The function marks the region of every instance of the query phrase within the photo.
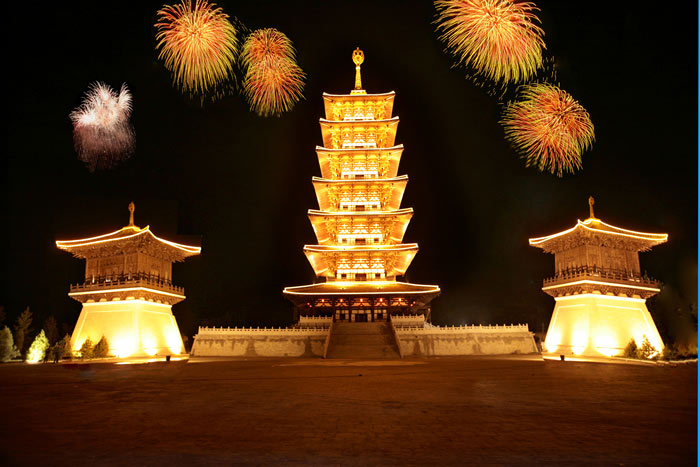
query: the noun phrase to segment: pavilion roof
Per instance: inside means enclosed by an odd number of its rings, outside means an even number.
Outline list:
[[[394,281],[331,281],[316,284],[292,287],[288,287],[284,289],[284,294],[313,295],[347,295],[351,294],[366,295],[389,295],[394,294],[398,295],[409,294],[436,294],[440,292],[439,286],[435,285],[425,285]]]
[[[666,242],[669,234],[648,233],[624,229],[608,224],[597,218],[591,217],[583,221],[578,220],[574,227],[558,233],[547,236],[529,239],[529,245],[541,248],[547,252],[554,253],[570,248],[579,244],[590,243],[593,239],[611,246],[638,251],[646,251],[656,245]]]
[[[104,235],[74,240],[56,240],[56,246],[60,249],[67,251],[79,258],[86,258],[104,256],[105,251],[111,253],[117,250],[129,249],[135,246],[150,248],[167,256],[173,261],[181,261],[190,256],[196,255],[201,252],[201,247],[186,245],[169,241],[158,237],[150,230],[150,225],[142,228],[133,225],[129,225],[119,230]]]

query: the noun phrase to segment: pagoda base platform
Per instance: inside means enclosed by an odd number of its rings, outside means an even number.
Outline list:
[[[88,337],[95,345],[104,335],[109,345],[109,354],[119,357],[139,357],[177,355],[183,353],[182,338],[170,305],[138,299],[121,300],[83,303],[83,307],[71,339],[71,348],[77,353]]]
[[[560,355],[603,356],[611,357],[621,355],[631,339],[634,339],[638,347],[642,345],[644,335],[660,353],[664,346],[658,331],[643,298],[637,298],[587,293],[583,294],[555,297],[556,303],[545,340],[545,348],[548,353]]]

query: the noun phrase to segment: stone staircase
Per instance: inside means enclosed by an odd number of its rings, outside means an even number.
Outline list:
[[[391,359],[400,358],[397,346],[389,324],[385,322],[334,322],[327,352],[327,358],[376,359]]]

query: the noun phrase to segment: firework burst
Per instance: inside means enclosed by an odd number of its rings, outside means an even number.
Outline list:
[[[90,171],[112,168],[120,161],[129,157],[133,151],[134,141],[134,133],[129,121],[132,97],[124,83],[118,93],[106,84],[99,82],[91,84],[80,106],[70,113],[74,128],[74,144],[80,160],[86,163]]]
[[[193,5],[192,0],[183,0],[174,6],[166,5],[158,12],[158,21],[155,25],[157,32],[156,36],[157,44],[156,49],[160,49],[158,58],[164,60],[165,67],[172,72],[174,84],[188,94],[200,94],[217,85],[224,83],[233,77],[233,66],[238,50],[238,43],[236,37],[236,30],[223,10],[205,0],[196,0]]]
[[[478,75],[482,75],[498,83],[525,82],[534,76],[543,63],[542,50],[545,46],[543,39],[544,31],[534,23],[540,21],[532,11],[538,10],[533,3],[508,0],[438,0],[434,2],[438,13],[437,30],[442,33],[440,38],[457,58],[458,62],[474,69]]]
[[[286,35],[272,28],[255,30],[247,38],[242,48],[241,59],[245,74],[243,86],[245,95],[252,111],[261,116],[278,116],[283,112],[289,111],[303,95],[305,74],[296,63],[295,52],[291,42]]]
[[[526,160],[526,166],[535,166],[541,171],[547,171],[560,177],[566,172],[572,173],[582,167],[581,155],[592,146],[595,138],[593,124],[588,113],[571,95],[555,86],[548,84],[533,84],[522,87],[519,100],[506,106],[501,122],[505,129],[506,139],[510,141]]]

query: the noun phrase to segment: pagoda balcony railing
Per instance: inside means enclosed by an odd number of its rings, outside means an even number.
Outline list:
[[[659,287],[659,282],[651,278],[626,270],[620,270],[595,266],[579,266],[581,267],[568,268],[555,274],[554,276],[543,280],[543,286],[548,286],[576,280],[591,279],[613,281],[617,282],[621,284],[633,282],[642,286]]]
[[[131,274],[104,276],[96,276],[83,283],[70,285],[70,292],[97,290],[127,287],[152,287],[178,294],[184,295],[184,287],[180,287],[173,284],[170,280],[164,279],[159,276],[145,273],[135,273]]]

